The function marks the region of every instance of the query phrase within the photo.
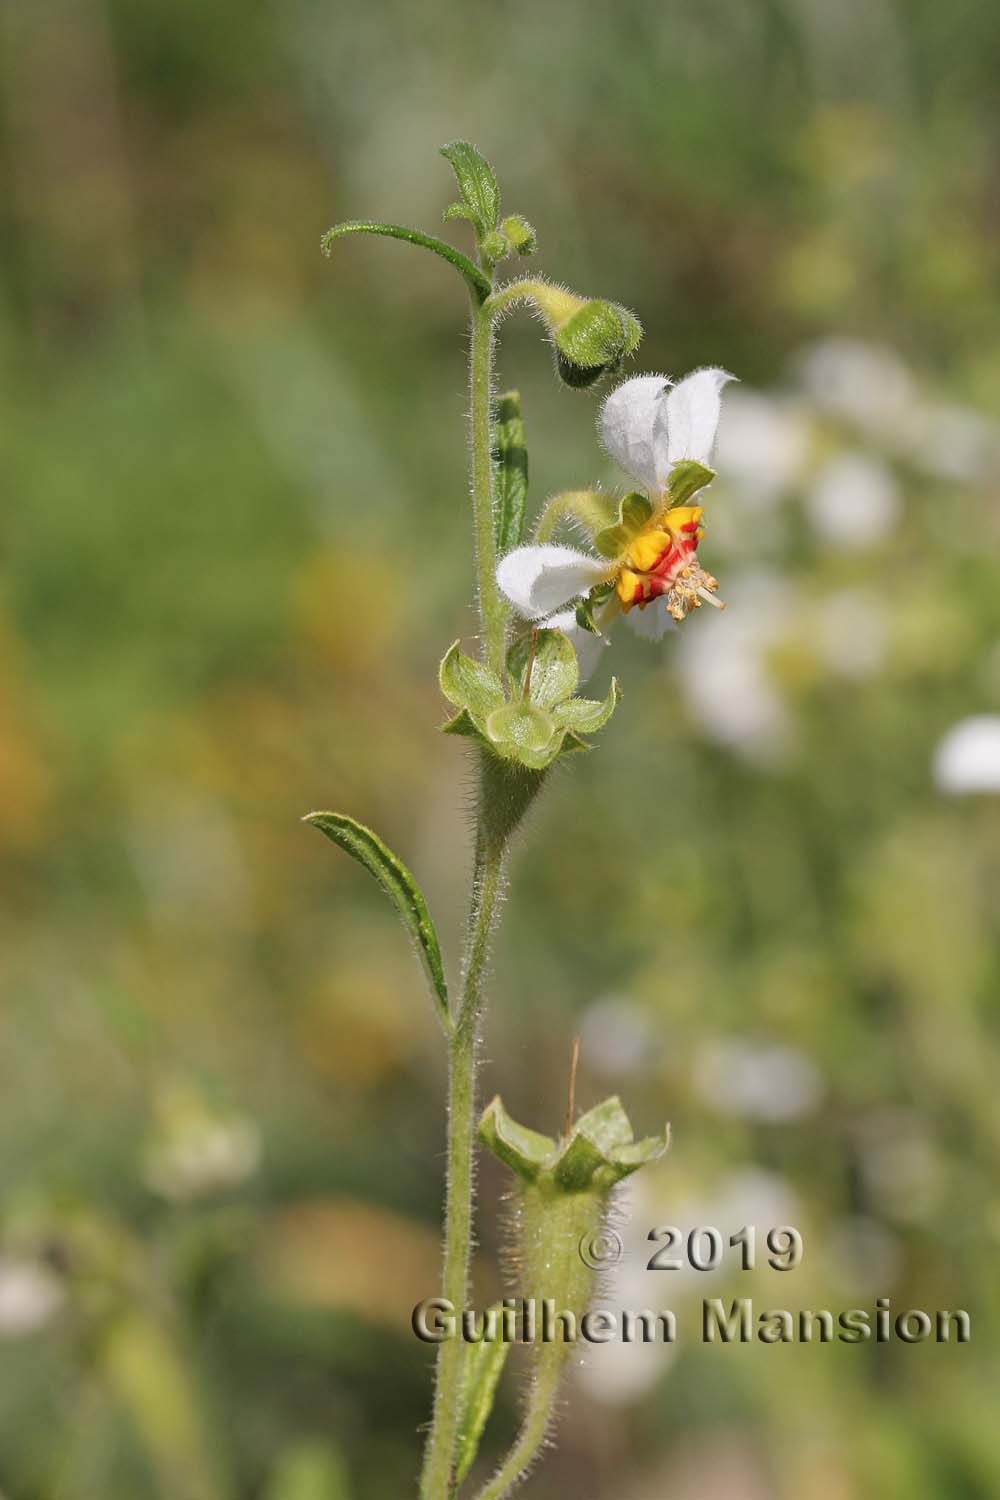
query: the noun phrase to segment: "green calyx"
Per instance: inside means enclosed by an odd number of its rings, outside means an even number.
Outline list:
[[[597,732],[610,718],[622,694],[617,680],[613,680],[604,701],[574,697],[580,675],[576,655],[570,640],[558,630],[538,629],[514,642],[506,659],[509,694],[497,673],[461,652],[458,641],[452,646],[441,663],[439,678],[442,694],[460,711],[443,726],[444,732],[478,739],[493,755],[535,771],[545,770],[561,755],[590,748],[583,736]]]
[[[565,383],[577,388],[589,387],[606,374],[617,372],[626,357],[634,353],[642,337],[641,323],[628,309],[601,299],[584,299],[565,288],[540,278],[509,282],[495,291],[486,306],[497,316],[516,304],[527,303],[534,306],[546,325],[555,350],[558,373]]]
[[[575,388],[586,388],[608,374],[616,373],[627,356],[635,352],[642,337],[642,328],[637,318],[625,308],[611,302],[592,300],[585,303],[554,333],[558,372],[563,382]]]
[[[499,1096],[494,1097],[483,1113],[477,1131],[479,1141],[525,1182],[549,1189],[552,1193],[609,1192],[619,1181],[666,1153],[669,1141],[669,1126],[660,1134],[636,1140],[631,1123],[617,1095],[606,1099],[580,1117],[567,1134],[556,1140],[518,1124],[508,1115]]]

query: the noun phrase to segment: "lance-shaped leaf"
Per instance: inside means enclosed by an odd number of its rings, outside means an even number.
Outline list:
[[[318,828],[323,834],[367,869],[394,904],[415,945],[429,982],[441,1022],[447,1033],[450,1028],[447,987],[438,939],[419,886],[407,868],[386,846],[373,831],[348,816],[333,812],[320,811],[308,814],[303,820]]]
[[[441,153],[450,163],[454,171],[467,215],[476,225],[478,237],[482,238],[497,230],[500,199],[498,186],[493,169],[477,149],[468,142],[458,140],[441,147]]]
[[[523,536],[528,478],[528,459],[518,391],[510,391],[499,397],[495,405],[493,458],[495,469],[495,540],[498,559],[520,545]]]
[[[490,295],[492,287],[488,279],[470,259],[446,242],[408,227],[368,220],[344,221],[332,227],[321,238],[321,249],[328,258],[332,252],[333,240],[343,236],[357,233],[392,237],[432,251],[458,270],[480,303]]]
[[[464,1345],[462,1391],[455,1461],[455,1484],[460,1484],[470,1469],[478,1450],[482,1434],[494,1403],[496,1390],[511,1344],[500,1337],[484,1339]],[[499,1322],[503,1305],[498,1303],[487,1311],[486,1318]]]

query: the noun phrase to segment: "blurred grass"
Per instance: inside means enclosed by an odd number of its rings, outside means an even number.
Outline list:
[[[643,1028],[629,1076],[610,1059],[627,1023],[584,1047],[583,1091],[624,1087],[639,1121],[673,1117],[676,1146],[658,1192],[664,1222],[694,1184],[705,1204],[733,1170],[760,1167],[789,1186],[814,1232],[812,1298],[837,1307],[835,1238],[846,1224],[875,1223],[895,1269],[860,1280],[865,1297],[971,1308],[976,1340],[968,1349],[750,1350],[723,1364],[693,1342],[627,1406],[578,1393],[563,1444],[533,1481],[535,1494],[651,1495],[993,1496],[1000,1482],[988,1333],[996,1316],[995,1114],[998,819],[995,803],[945,801],[929,775],[934,744],[958,717],[998,708],[997,476],[981,465],[961,480],[928,469],[904,443],[831,414],[794,372],[801,351],[835,335],[898,351],[921,401],[990,414],[998,402],[996,11],[989,3],[817,6],[803,0],[533,7],[520,0],[494,16],[441,3],[338,12],[309,0],[254,5],[54,0],[5,8],[0,29],[7,190],[0,198],[0,433],[7,484],[0,520],[0,817],[4,1231],[0,1283],[16,1261],[47,1266],[66,1290],[58,1309],[0,1340],[0,1488],[10,1500],[220,1496],[331,1500],[406,1492],[428,1395],[426,1351],[372,1309],[438,1232],[442,1063],[419,979],[377,893],[297,820],[332,803],[373,824],[420,875],[454,960],[466,881],[462,747],[437,737],[436,659],[457,632],[472,633],[464,470],[462,289],[444,268],[397,245],[342,246],[323,263],[318,236],[335,219],[370,212],[434,229],[449,186],[436,146],[457,134],[476,139],[497,165],[507,204],[537,225],[547,273],[636,307],[647,329],[642,369],[720,362],[804,415],[812,457],[763,510],[720,482],[711,566],[761,605],[730,608],[722,651],[752,657],[781,710],[784,739],[757,749],[721,738],[696,690],[716,669],[697,617],[661,657],[623,638],[615,658],[629,695],[596,754],[556,784],[525,848],[499,959],[484,1082],[541,1129],[558,1127],[568,1037],[611,996]],[[613,476],[593,442],[594,399],[558,389],[532,324],[505,328],[500,373],[524,395],[535,504],[551,489]],[[144,1146],[162,1127],[156,1102],[180,1080],[220,1117],[252,1121],[263,1147],[257,1173],[166,1203],[144,1177]],[[730,1115],[696,1084],[704,1047],[717,1038],[788,1045],[818,1070],[823,1103],[783,1125]],[[896,529],[844,548],[809,522],[815,473],[834,454],[861,450],[892,466],[903,509]],[[886,647],[866,670],[835,665],[816,623],[832,598],[856,589],[878,601]],[[493,1287],[497,1233],[487,1192],[481,1275]],[[187,1434],[180,1446],[142,1423],[174,1412]],[[778,620],[757,640],[768,598]],[[497,1417],[509,1431],[516,1386]]]

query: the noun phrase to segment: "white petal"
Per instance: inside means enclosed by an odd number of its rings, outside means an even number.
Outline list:
[[[569,610],[553,616],[546,621],[547,627],[559,630],[569,638],[576,652],[580,673],[580,682],[586,681],[598,666],[604,651],[610,643],[607,638],[584,629],[577,623],[575,611]]]
[[[644,609],[636,607],[629,611],[625,618],[627,623],[634,632],[645,640],[658,641],[669,631],[676,628],[676,623],[669,614],[666,605],[665,599],[661,597],[648,604]]]
[[[620,385],[608,395],[602,406],[599,421],[600,438],[607,451],[622,468],[648,489],[660,488],[655,435],[659,416],[665,409],[669,381],[663,376],[651,375],[633,378]]]
[[[692,460],[705,464],[709,462],[719,420],[721,403],[720,398],[722,386],[736,378],[721,368],[712,367],[696,371],[686,377],[670,390],[654,438],[654,444],[661,466],[657,479],[658,484],[664,487],[671,467],[681,460]]]
[[[497,582],[500,589],[523,617],[532,620],[543,618],[573,599],[584,595],[610,574],[608,564],[569,547],[557,545],[519,547],[503,558],[497,569]]]

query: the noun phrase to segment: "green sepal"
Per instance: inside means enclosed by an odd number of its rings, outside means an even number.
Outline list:
[[[609,1191],[617,1182],[665,1153],[669,1142],[669,1127],[660,1135],[635,1140],[632,1126],[618,1096],[608,1098],[579,1118],[566,1136],[557,1141],[518,1124],[507,1113],[498,1095],[485,1109],[477,1130],[478,1139],[525,1182],[547,1185],[556,1192]]]
[[[608,722],[621,698],[621,689],[617,679],[613,677],[607,697],[602,701],[579,698],[571,698],[553,708],[552,716],[557,725],[572,730],[576,734],[589,734],[597,732]]]
[[[496,1389],[512,1344],[501,1338],[491,1339],[464,1344],[459,1421],[456,1438],[454,1485],[460,1485],[474,1462],[485,1426],[493,1407]],[[499,1318],[503,1305],[497,1302],[486,1314],[487,1320],[493,1313]]]
[[[332,227],[321,238],[321,248],[324,255],[330,257],[334,240],[347,234],[364,233],[395,238],[430,250],[448,262],[459,271],[480,303],[490,295],[492,288],[490,281],[471,260],[446,242],[409,227],[364,220],[342,222]]]
[[[469,710],[474,715],[482,717],[490,713],[505,702],[503,687],[499,677],[491,668],[461,652],[460,642],[456,641],[444,656],[439,668],[439,681],[442,693],[456,707]]]
[[[512,1170],[525,1180],[534,1181],[550,1161],[556,1150],[556,1143],[552,1138],[518,1124],[506,1111],[500,1096],[496,1095],[487,1106],[476,1129],[479,1141]]]
[[[494,535],[498,560],[521,544],[523,538],[528,480],[528,459],[519,393],[515,391],[509,391],[498,397],[494,405],[493,446],[492,451],[495,479]]]
[[[346,815],[325,811],[309,813],[303,820],[318,828],[325,836],[367,869],[393,903],[413,941],[426,973],[442,1023],[447,1033],[450,1029],[447,987],[438,939],[421,890],[410,872],[373,831]]]
[[[550,714],[528,703],[516,702],[503,705],[484,719],[464,708],[440,727],[443,733],[475,739],[493,756],[502,762],[515,763],[531,771],[544,771],[565,750],[572,735],[555,724]]]
[[[577,625],[589,632],[600,636],[601,632],[594,619],[594,610],[604,605],[615,591],[615,583],[613,579],[605,583],[597,585],[588,595],[578,602],[575,613]]]
[[[482,238],[496,230],[499,216],[500,195],[495,175],[490,165],[476,148],[468,142],[458,140],[440,147],[441,153],[450,163],[454,171],[462,198]]]
[[[716,471],[694,460],[682,460],[674,465],[670,472],[667,489],[671,505],[682,505],[688,502],[695,494],[713,481]]]
[[[503,220],[501,227],[502,231],[513,250],[520,256],[528,256],[536,252],[537,246],[537,237],[536,232],[532,225],[520,215],[510,215]]]
[[[485,723],[485,730],[492,749],[506,759],[515,760],[532,770],[542,770],[551,764],[561,749],[563,734],[546,711],[529,702],[517,701],[503,705],[490,714]]]
[[[515,641],[508,651],[506,664],[515,692],[523,694],[526,671],[531,660],[528,694],[531,703],[541,709],[550,709],[572,695],[579,681],[579,667],[576,653],[570,641],[561,631],[550,629],[538,629],[535,639],[534,656],[532,661],[532,635],[525,635]]]
[[[485,740],[485,729],[473,717],[468,710],[463,708],[455,715],[441,726],[442,733],[466,737],[476,737]]]
[[[594,747],[588,741],[583,739],[573,731],[568,731],[565,736],[560,751],[560,757],[572,753],[591,751]]]
[[[601,555],[609,559],[615,559],[619,557],[653,514],[653,505],[647,496],[639,492],[629,492],[620,501],[617,523],[605,528],[594,537],[594,546]]]
[[[626,356],[634,352],[642,336],[641,326],[633,314],[618,305],[595,299],[585,303],[561,325],[555,335],[558,371],[564,382],[575,388],[587,388],[607,374],[616,372]]]

